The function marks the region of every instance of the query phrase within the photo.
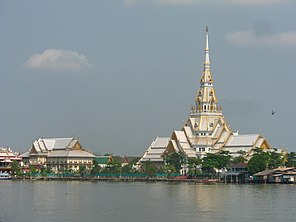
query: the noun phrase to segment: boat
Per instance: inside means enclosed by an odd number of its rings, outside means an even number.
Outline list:
[[[8,173],[0,173],[0,180],[7,180],[12,179],[11,175]]]

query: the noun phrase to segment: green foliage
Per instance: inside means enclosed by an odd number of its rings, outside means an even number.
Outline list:
[[[143,172],[147,174],[149,176],[147,177],[152,177],[156,175],[157,169],[155,165],[150,161],[145,161],[142,166],[142,168]]]
[[[272,151],[269,151],[268,170],[269,169],[277,168],[284,165],[284,155],[283,157],[282,153],[277,152],[278,150],[274,148]]]
[[[123,166],[121,170],[122,173],[129,174],[136,173],[137,170],[136,170],[134,166],[135,166],[139,159],[140,158],[136,158],[134,159],[128,163],[129,164]]]
[[[241,155],[232,158],[231,161],[232,164],[246,163],[247,161],[246,157],[245,159],[246,153],[246,152],[241,150],[236,153],[240,154]]]
[[[121,172],[122,167],[120,162],[116,161],[111,161],[113,162],[109,162],[103,170],[102,168],[102,173],[113,174],[117,174]]]
[[[232,164],[236,164],[243,163],[247,162],[247,159],[243,156],[236,156],[238,157],[233,157],[231,161]]]
[[[205,172],[210,173],[214,173],[216,172],[215,169],[222,169],[227,168],[230,163],[231,157],[228,151],[221,151],[217,153],[207,153],[205,157],[202,160],[202,170]]]
[[[284,156],[279,152],[275,148],[270,151],[264,151],[261,149],[257,148],[257,150],[256,148],[252,157],[249,161],[248,164],[248,168],[251,174],[254,174],[261,171],[268,169],[272,169],[277,168],[284,165]]]
[[[291,152],[287,154],[286,157],[286,161],[285,165],[289,167],[293,167],[296,166],[296,152]]]
[[[132,164],[128,164],[122,167],[122,171],[121,172],[125,174],[128,174],[133,173],[133,165]]]
[[[52,169],[50,167],[46,167],[45,170],[46,173],[49,174],[53,173]]]
[[[35,176],[37,172],[37,170],[35,166],[30,164],[29,166],[30,174],[31,176]]]
[[[188,158],[188,162],[189,174],[197,174],[197,168],[201,165],[202,161],[199,157],[195,158],[192,157]]]
[[[217,167],[216,158],[215,154],[208,153],[202,160],[202,171],[206,173],[215,173],[215,168]]]
[[[176,170],[174,166],[170,164],[168,164],[163,167],[164,168],[164,172],[168,174],[176,173]]]
[[[47,176],[46,167],[42,167],[41,170],[41,176],[46,177]]]
[[[79,171],[80,173],[86,170],[86,166],[82,165],[79,166]]]
[[[93,161],[93,166],[91,170],[91,174],[95,175],[93,174],[99,174],[101,170],[101,168],[98,164],[98,162],[95,158]]]
[[[13,175],[17,175],[17,176],[21,174],[19,163],[20,162],[18,162],[14,160],[12,163],[12,173]]]
[[[41,176],[45,177],[49,175],[48,174],[52,173],[52,169],[50,167],[46,166],[42,166],[40,169]]]
[[[181,152],[175,153],[177,152],[173,153],[172,153],[165,156],[164,159],[167,165],[168,164],[173,165],[176,171],[179,172],[180,172],[181,169],[183,164],[185,164],[187,161],[185,154]]]
[[[269,158],[269,154],[266,152],[256,152],[256,154],[255,152],[250,160],[249,159],[248,165],[248,169],[251,174],[254,174],[267,169],[268,165]]]
[[[84,165],[80,165],[79,168],[79,172],[80,176],[85,176],[87,173],[86,166]]]

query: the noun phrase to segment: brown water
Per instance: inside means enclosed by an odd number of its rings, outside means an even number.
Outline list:
[[[10,181],[0,181],[0,222],[7,222],[40,222],[57,221],[86,222],[90,221],[111,222],[147,222],[155,221],[160,222],[201,221],[210,222],[231,221],[235,222],[264,221],[296,221],[295,201],[296,197],[296,185],[215,185],[155,183],[125,183],[91,182],[80,182]]]

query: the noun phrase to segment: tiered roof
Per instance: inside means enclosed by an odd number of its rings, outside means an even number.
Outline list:
[[[168,145],[170,138],[168,137],[157,137],[151,144],[147,150],[139,161],[141,163],[148,161],[157,162],[163,162],[163,158],[162,156],[164,152]]]
[[[78,157],[93,158],[94,156],[93,154],[83,149],[78,140],[74,138],[39,138],[38,140],[34,141],[32,146],[30,150],[27,152],[21,155],[23,157],[27,157],[36,155],[39,156],[54,157],[58,158],[59,157]]]
[[[204,66],[200,82],[200,86],[195,100],[196,104],[192,108],[188,118],[181,131],[174,130],[170,138],[164,137],[158,137],[152,143],[141,159],[142,162],[149,159],[156,162],[163,161],[162,156],[172,152],[182,152],[189,157],[203,156],[208,152],[217,152],[221,150],[225,150],[229,151],[231,155],[236,156],[238,151],[245,151],[247,156],[252,154],[254,148],[270,148],[270,146],[265,138],[260,134],[251,134],[239,135],[238,132],[234,133],[223,116],[221,106],[218,106],[218,101],[214,87],[214,83],[210,66],[209,41],[208,28],[206,28],[205,49],[205,55]],[[155,145],[157,141],[162,141],[161,145],[155,146]]]

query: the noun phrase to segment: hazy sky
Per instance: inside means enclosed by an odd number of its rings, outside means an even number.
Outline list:
[[[204,51],[204,26],[209,25],[211,67],[219,103],[223,108],[223,113],[233,130],[238,130],[242,133],[263,133],[274,147],[287,147],[289,151],[295,151],[296,69],[296,1],[292,0],[117,0],[62,0],[27,1],[0,0],[0,127],[0,146],[12,146],[15,151],[27,151],[33,140],[43,137],[78,137],[83,146],[97,153],[113,153],[119,155],[142,155],[156,136],[170,136],[173,129],[180,129],[194,101],[203,67]],[[270,115],[273,109],[277,113]]]

